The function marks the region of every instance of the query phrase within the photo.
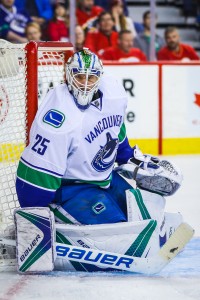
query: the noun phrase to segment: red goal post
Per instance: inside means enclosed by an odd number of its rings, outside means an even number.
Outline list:
[[[30,128],[40,103],[50,88],[55,87],[57,84],[65,82],[65,64],[67,60],[73,53],[73,47],[71,43],[61,42],[36,42],[32,41],[26,44],[13,44],[4,40],[0,40],[0,131],[0,235],[6,232],[7,236],[8,230],[13,223],[13,210],[19,206],[16,194],[15,187],[16,171],[20,155],[28,141],[28,136]]]
[[[27,115],[28,116],[27,123],[27,130],[29,133],[31,125],[36,113],[38,106],[38,76],[39,78],[38,70],[39,66],[50,66],[54,65],[59,66],[63,66],[64,64],[71,55],[73,50],[72,44],[64,42],[35,42],[31,41],[25,46],[27,62],[28,62],[27,67]],[[63,70],[63,80],[65,80],[65,70]],[[42,52],[42,56],[40,58],[40,52]]]

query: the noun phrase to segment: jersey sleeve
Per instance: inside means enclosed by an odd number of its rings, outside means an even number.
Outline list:
[[[48,35],[51,41],[59,41],[60,39],[60,32],[59,34],[57,23],[55,22],[50,21],[47,26],[47,29]]]
[[[46,130],[34,124],[34,128],[30,139],[30,143],[24,151],[19,162],[17,173],[16,189],[21,207],[28,206],[47,206],[54,198],[55,194],[61,183],[61,179],[65,171],[66,162],[66,158],[68,154],[67,149],[68,147],[66,138],[61,134],[55,134],[55,132]]]
[[[30,137],[30,142],[22,154],[17,171],[16,190],[21,207],[46,206],[54,199],[56,191],[58,190],[61,184],[61,180],[66,170],[67,160],[70,150],[70,129],[70,125],[67,121],[67,117],[61,112],[54,109],[47,108],[42,104],[38,112],[31,128]],[[56,95],[54,94],[48,93],[47,102]]]
[[[139,52],[139,56],[141,61],[147,61],[146,55],[139,49],[138,48]]]
[[[161,48],[157,53],[157,59],[160,60],[169,60],[169,59],[166,53],[165,48]]]
[[[1,39],[5,39],[7,38],[7,34],[8,34],[10,28],[8,23],[6,22],[5,22],[3,14],[3,13],[0,9],[0,37]]]
[[[194,49],[195,48],[190,47],[192,46],[187,45],[189,54],[191,60],[199,60],[199,56],[198,55]]]
[[[103,53],[101,53],[99,55],[102,60],[115,60],[115,58],[113,56],[113,52],[111,47],[109,48],[108,48],[104,50],[102,51],[104,52],[100,51],[101,52]]]
[[[120,132],[118,136],[119,141],[119,145],[117,153],[116,162],[120,165],[126,163],[133,155],[133,150],[129,144],[128,139],[126,135],[126,128],[124,123],[123,123],[120,129]]]

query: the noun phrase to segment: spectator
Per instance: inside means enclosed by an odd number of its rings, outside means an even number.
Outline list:
[[[94,0],[95,5],[102,7],[105,11],[109,11],[110,7],[110,1],[106,0]]]
[[[47,21],[51,19],[53,15],[52,7],[50,1],[51,0],[15,0],[15,5],[20,9],[22,8],[27,11],[27,12],[31,17],[31,19],[41,25],[42,25]]]
[[[104,9],[99,6],[95,6],[94,4],[94,0],[79,0],[78,2],[78,6],[76,11],[77,23],[82,26],[87,27],[86,23],[90,20],[90,21],[96,19],[98,16],[103,10]]]
[[[107,12],[103,12],[99,15],[98,22],[98,30],[95,32],[88,32],[86,36],[85,45],[85,47],[89,48],[92,52],[99,53],[97,54],[101,55],[102,51],[109,47],[118,45],[117,44],[118,36],[117,32],[113,30],[114,26],[114,21],[111,14]]]
[[[146,11],[143,15],[143,19],[144,31],[139,34],[138,35],[135,39],[134,42],[135,47],[138,48],[144,52],[148,60],[150,60],[150,51],[151,31],[150,33],[151,16],[150,11]],[[156,53],[163,47],[165,43],[163,38],[157,34],[155,36],[155,49]]]
[[[69,24],[69,19],[67,14],[67,10],[64,3],[57,3],[55,7],[53,19],[48,23],[47,28],[47,35],[50,41],[69,41],[69,32],[68,28]]]
[[[85,38],[85,34],[81,26],[77,25],[76,24],[75,33],[75,50],[78,51],[82,50],[84,45]]]
[[[124,5],[122,0],[112,0],[110,5],[111,7],[111,13],[115,22],[115,28],[117,32],[118,32],[122,30],[130,30],[132,33],[134,38],[137,34],[135,28],[134,28],[132,19],[124,15]]]
[[[95,5],[98,5],[102,7],[105,11],[109,11],[111,7],[110,6],[110,2],[112,1],[108,0],[95,0]],[[124,9],[124,12],[125,16],[128,16],[128,10],[126,2],[126,0],[122,0]]]
[[[39,24],[35,22],[31,22],[29,23],[28,23],[25,29],[25,33],[26,37],[28,40],[29,41],[41,41],[42,31],[41,33],[41,28]]]
[[[50,3],[53,8],[55,8],[56,4],[57,4],[59,3],[57,2],[62,3],[65,5],[66,9],[69,9],[69,0],[50,0]]]
[[[14,6],[14,0],[1,0],[0,9],[0,38],[5,39],[6,39],[11,42],[22,43],[24,43],[28,41],[25,37],[25,28],[28,23],[32,21],[30,17],[26,12],[22,10],[18,10],[16,6]]]
[[[199,60],[198,54],[195,51],[191,46],[184,44],[183,45],[180,41],[180,37],[178,31],[176,27],[168,27],[165,31],[165,36],[166,46],[161,49],[158,53],[158,60],[179,60],[183,61],[194,60]]]
[[[146,57],[144,53],[139,49],[135,48],[133,48],[133,35],[131,31],[127,30],[124,30],[119,33],[118,45],[115,47],[111,47],[106,49],[103,54],[102,53],[101,59],[105,60],[109,60],[123,62],[133,62],[146,61]]]

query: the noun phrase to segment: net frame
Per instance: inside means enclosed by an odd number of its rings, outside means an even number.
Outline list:
[[[8,237],[13,236],[13,212],[15,208],[19,206],[16,195],[15,187],[13,187],[13,183],[15,180],[17,167],[19,156],[23,150],[24,146],[28,144],[28,137],[32,123],[36,114],[38,108],[39,92],[39,69],[42,70],[48,66],[52,71],[48,73],[54,72],[54,66],[58,67],[59,65],[62,71],[63,83],[65,80],[65,69],[64,65],[73,52],[73,47],[71,43],[63,42],[38,42],[32,41],[26,44],[12,44],[5,41],[4,45],[0,44],[0,54],[8,50],[8,52],[2,60],[4,69],[8,71],[8,76],[4,73],[0,78],[0,118],[2,109],[5,104],[3,119],[9,114],[9,101],[6,102],[7,96],[4,87],[1,82],[12,85],[13,83],[13,95],[15,91],[14,81],[10,75],[13,72],[16,62],[11,62],[12,56],[16,56],[16,51],[23,53],[23,57],[18,60],[19,68],[18,70],[23,79],[20,84],[25,86],[23,92],[25,96],[25,102],[21,104],[24,105],[24,112],[23,117],[26,118],[22,121],[24,128],[24,144],[19,146],[13,150],[9,150],[9,142],[5,143],[5,145],[0,141],[0,166],[3,176],[0,169],[0,190],[5,188],[5,194],[0,200],[0,237]],[[11,201],[7,203],[3,203],[6,197],[11,197]],[[11,190],[11,195],[7,195],[7,189]],[[3,182],[5,177],[5,181],[9,178],[9,182]],[[9,151],[12,153],[8,159]],[[12,86],[10,86],[10,91],[12,90]],[[6,215],[4,215],[4,210],[6,211]],[[0,250],[0,258],[2,259],[1,254]],[[2,126],[2,131],[5,130]]]
[[[53,51],[57,52],[60,49],[65,52],[64,62],[66,62],[71,55],[73,51],[73,47],[71,43],[63,42],[36,42],[30,41],[25,47],[26,51],[27,65],[27,89],[30,91],[27,94],[27,132],[30,132],[30,129],[38,108],[38,51]],[[39,62],[40,66],[47,63],[40,61],[42,62]],[[51,61],[48,61],[47,64],[51,63]]]

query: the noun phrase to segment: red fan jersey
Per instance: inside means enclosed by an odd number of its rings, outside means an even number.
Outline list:
[[[195,60],[199,60],[199,56],[198,55],[192,47],[188,45],[184,44],[180,44],[180,47],[179,52],[172,51],[170,50],[166,47],[162,48],[159,52],[158,50],[157,56],[158,60]]]
[[[51,41],[67,41],[69,37],[69,34],[68,29],[65,22],[62,20],[57,20],[55,21],[50,21],[47,27],[47,33]]]
[[[107,49],[106,49],[101,56],[101,59],[106,60],[118,61],[123,62],[132,62],[145,61],[147,60],[145,55],[140,49],[136,48],[131,48],[131,50],[127,53],[117,47],[111,47]]]
[[[76,13],[77,21],[78,25],[82,26],[84,24],[90,19],[98,16],[103,10],[103,8],[99,6],[93,6],[91,12],[87,13],[78,8],[77,7]]]
[[[89,32],[86,37],[85,43],[85,47],[89,48],[92,52],[96,53],[100,50],[103,50],[109,47],[115,46],[117,45],[118,37],[118,33],[114,31],[110,34],[112,35],[107,36],[100,31],[96,31],[98,32]]]

